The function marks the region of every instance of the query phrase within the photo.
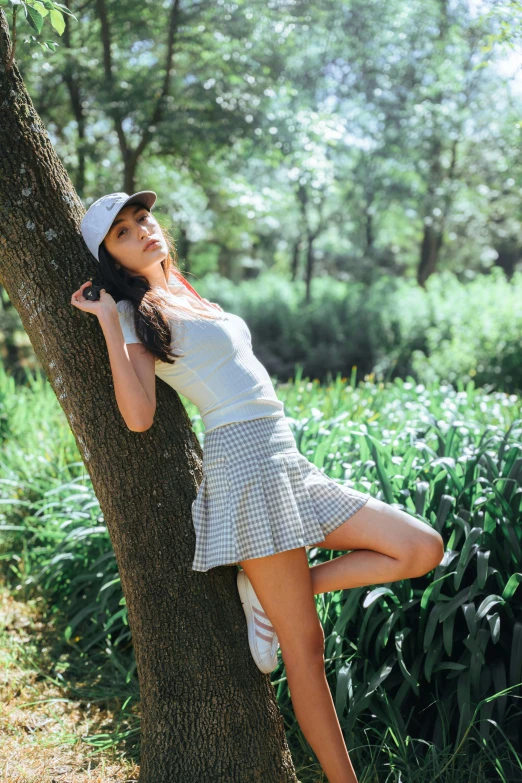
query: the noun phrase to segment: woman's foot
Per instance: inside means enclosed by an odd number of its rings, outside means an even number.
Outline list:
[[[279,641],[274,629],[262,607],[256,595],[252,585],[244,570],[239,570],[237,576],[237,584],[240,597],[247,621],[248,631],[248,640],[252,656],[259,669],[264,673],[270,673],[278,666],[277,652]]]

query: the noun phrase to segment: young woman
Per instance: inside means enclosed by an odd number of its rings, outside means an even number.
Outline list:
[[[357,781],[342,735],[325,674],[324,661],[324,634],[313,597],[319,593],[394,581],[426,574],[440,563],[444,553],[442,537],[427,524],[365,493],[331,480],[300,453],[267,371],[253,354],[250,331],[243,319],[200,297],[180,273],[172,240],[150,213],[157,196],[150,190],[133,194],[113,193],[94,201],[81,222],[81,232],[90,251],[99,262],[105,286],[98,301],[90,301],[82,295],[89,281],[72,294],[71,305],[98,317],[107,344],[118,407],[129,429],[140,432],[152,427],[155,411],[155,375],[160,377],[198,406],[204,423],[203,478],[191,509],[197,539],[192,569],[203,573],[218,565],[238,564],[237,585],[247,622],[250,649],[257,667],[267,674],[277,666],[277,647],[281,648],[295,714],[330,783],[353,783]],[[349,553],[310,568],[306,549],[312,546]]]

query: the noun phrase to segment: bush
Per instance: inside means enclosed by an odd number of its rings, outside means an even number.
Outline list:
[[[338,373],[347,378],[355,365],[361,378],[372,373],[377,381],[410,376],[420,383],[470,381],[509,392],[522,389],[522,273],[517,272],[509,282],[500,267],[494,267],[489,275],[478,276],[463,284],[448,270],[429,277],[425,291],[413,281],[383,276],[369,288],[355,282],[346,284],[323,276],[312,281],[312,302],[304,304],[305,287],[302,281],[294,283],[267,272],[255,280],[236,285],[215,275],[209,275],[201,283],[205,296],[246,319],[252,335],[254,351],[273,376],[283,381],[294,376],[297,366],[302,366],[304,375],[324,381]]]

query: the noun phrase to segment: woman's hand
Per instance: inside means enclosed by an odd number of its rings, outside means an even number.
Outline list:
[[[104,287],[100,291],[100,299],[95,301],[88,300],[83,295],[84,289],[93,283],[89,281],[81,285],[80,289],[74,292],[71,298],[71,304],[84,312],[91,313],[97,316],[100,321],[110,318],[118,314],[116,303],[112,296],[105,291]]]

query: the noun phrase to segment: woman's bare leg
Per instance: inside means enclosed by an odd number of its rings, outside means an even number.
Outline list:
[[[316,546],[338,551],[355,550],[324,563],[309,567],[305,548],[296,548],[267,557],[245,560],[240,562],[278,636],[295,714],[302,731],[317,757],[330,783],[358,783],[346,747],[326,678],[324,664],[324,634],[316,609],[314,595],[335,590],[394,581],[427,573],[439,564],[444,554],[443,539],[429,525],[396,508],[371,497],[363,507]]]
[[[440,563],[444,554],[444,543],[441,535],[427,524],[399,509],[370,496],[366,504],[323,540],[318,542],[315,546],[337,551],[355,550],[310,568],[314,595],[331,591],[390,582],[426,574]]]
[[[298,722],[307,740],[314,751],[330,783],[358,783],[348,754],[325,673],[324,650],[324,633],[318,616],[313,593],[311,575],[305,548],[301,547],[265,557],[239,561],[250,580],[258,598],[278,636],[294,711]]]

